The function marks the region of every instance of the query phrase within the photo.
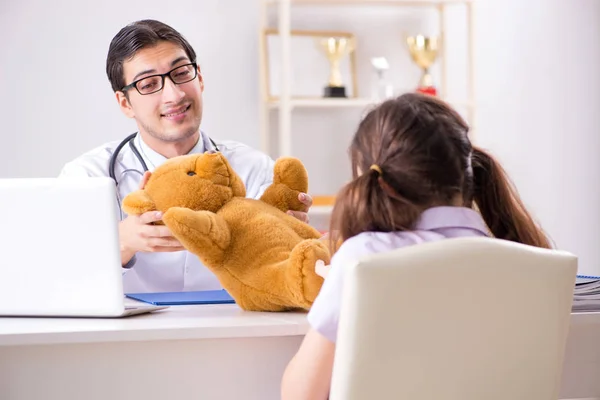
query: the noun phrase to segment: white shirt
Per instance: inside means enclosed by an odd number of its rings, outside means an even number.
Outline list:
[[[333,256],[330,263],[330,270],[319,293],[308,314],[307,318],[312,328],[316,330],[330,341],[335,343],[337,339],[338,325],[342,302],[342,291],[344,286],[346,266],[355,262],[362,257],[370,254],[391,251],[399,248],[456,237],[489,236],[488,229],[483,219],[479,213],[469,208],[461,207],[441,206],[427,209],[421,215],[412,231],[384,232],[365,232],[347,239]]]
[[[124,269],[123,281],[125,293],[187,291],[221,289],[222,287],[215,275],[201,263],[197,256],[187,251],[165,253],[151,253],[137,252],[135,263],[130,269]],[[241,143],[232,141],[217,142],[218,149],[227,159],[236,173],[240,176],[246,187],[247,197],[259,198],[267,187],[272,183],[274,161],[263,153]],[[109,176],[109,161],[120,141],[115,141],[104,144],[78,157],[65,165],[60,173],[59,177],[76,176]],[[117,190],[118,194],[119,215],[114,216],[121,220],[127,216],[120,208],[123,198],[129,193],[138,189],[144,172],[143,167],[128,144],[120,150],[115,165],[115,176],[118,182]],[[139,134],[132,140],[151,172],[167,159],[145,145]],[[189,154],[200,153],[214,149],[209,137],[201,131],[200,140]]]

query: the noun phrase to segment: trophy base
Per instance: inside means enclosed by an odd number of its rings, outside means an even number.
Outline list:
[[[343,98],[347,97],[345,87],[343,86],[339,87],[333,86],[328,86],[324,88],[324,97],[329,98]]]
[[[435,87],[433,86],[421,86],[416,89],[417,92],[430,95],[435,96],[437,95],[437,91]]]

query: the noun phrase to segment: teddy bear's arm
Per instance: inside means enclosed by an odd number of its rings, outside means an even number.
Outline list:
[[[283,184],[277,184],[273,183],[267,188],[260,200],[275,207],[284,212],[289,210],[300,211],[305,211],[306,206],[298,200],[299,191],[295,191]]]
[[[303,203],[299,201],[298,196],[301,192],[308,192],[308,178],[307,173],[302,163],[296,158],[287,157],[278,159],[275,163],[274,168],[274,176],[273,183],[265,191],[260,200],[269,204],[285,212],[289,210],[300,211],[305,211],[306,207]]]
[[[230,229],[226,221],[221,216],[209,211],[195,211],[188,208],[177,207],[173,207],[166,211],[163,217],[163,221],[169,228],[173,234],[185,248],[196,255],[209,267],[219,265],[223,260],[223,256],[231,241],[231,236]]]
[[[134,215],[140,215],[146,212],[156,210],[156,206],[154,202],[144,190],[140,189],[130,193],[123,199],[122,205],[123,209],[127,214]]]

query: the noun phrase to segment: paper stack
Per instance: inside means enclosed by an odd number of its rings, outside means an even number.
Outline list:
[[[572,312],[591,312],[600,311],[600,277],[590,276],[578,276],[575,288],[574,289],[574,294],[572,308]]]

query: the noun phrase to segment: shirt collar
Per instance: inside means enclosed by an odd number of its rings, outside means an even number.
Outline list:
[[[204,152],[208,151],[210,152],[217,151],[217,149],[210,138],[209,137],[204,131],[200,131],[200,135],[201,139],[198,143],[202,142],[203,146],[202,147],[202,151]]]
[[[443,228],[468,228],[480,231],[487,236],[491,236],[489,230],[480,214],[476,211],[466,207],[442,206],[438,207],[433,207],[425,210],[421,215],[415,226],[415,230],[433,230]]]
[[[135,139],[135,144],[146,163],[149,170],[151,172],[157,167],[163,163],[167,160],[167,158],[155,151],[146,144],[142,139],[139,132]],[[202,131],[200,133],[199,139],[195,145],[188,154],[193,154],[202,153],[206,151],[204,143],[211,143],[207,140],[208,136]],[[215,147],[211,145],[210,149]]]

